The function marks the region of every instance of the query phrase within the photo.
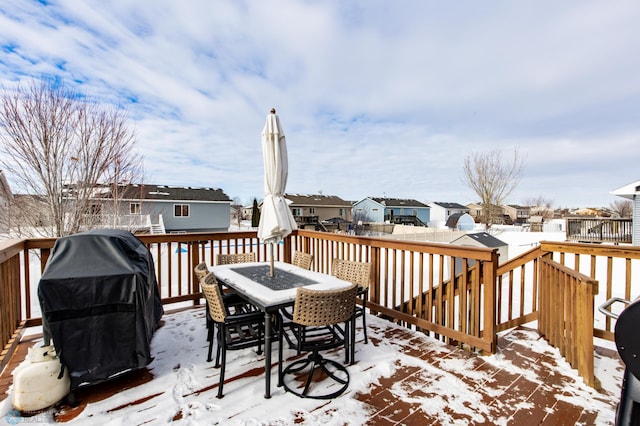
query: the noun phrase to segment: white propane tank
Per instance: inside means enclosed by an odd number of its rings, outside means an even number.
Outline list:
[[[30,348],[25,359],[13,372],[13,407],[22,412],[42,410],[55,404],[63,399],[70,391],[70,379],[66,368],[62,377],[58,378],[63,367],[55,351],[54,345],[35,348]]]

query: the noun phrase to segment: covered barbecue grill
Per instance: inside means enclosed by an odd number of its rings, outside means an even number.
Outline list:
[[[617,408],[615,424],[619,426],[624,425],[640,425],[640,340],[638,336],[638,328],[640,324],[640,297],[633,302],[614,297],[598,308],[600,312],[612,318],[617,319],[614,332],[617,351],[625,365],[625,371],[621,391],[621,398]],[[616,303],[628,305],[619,315],[612,312],[609,308]]]
[[[143,367],[151,362],[150,341],[163,313],[152,256],[144,244],[128,231],[105,229],[91,231],[61,238],[56,243],[52,250],[38,287],[38,294],[42,312],[45,341],[52,339],[63,366],[68,369],[71,380],[71,392],[80,385],[97,383],[108,379],[122,372]]]

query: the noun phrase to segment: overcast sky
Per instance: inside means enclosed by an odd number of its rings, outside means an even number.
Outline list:
[[[345,1],[73,0],[50,1],[2,0],[0,7],[0,83],[4,88],[53,75],[79,90],[127,109],[145,162],[147,183],[218,188],[247,204],[263,195],[263,169],[260,136],[269,109],[275,106],[287,137],[290,170],[287,188],[288,193],[336,195],[346,200],[359,200],[368,196],[468,203],[479,199],[462,181],[463,159],[472,153],[499,149],[508,160],[517,146],[526,162],[520,183],[507,202],[518,204],[540,195],[559,207],[607,206],[617,198],[610,191],[640,179],[640,1],[375,1]]]

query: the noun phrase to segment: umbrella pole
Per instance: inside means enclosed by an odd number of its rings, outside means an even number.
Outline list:
[[[273,242],[271,243],[270,244],[270,277],[273,278],[274,276],[274,246]]]

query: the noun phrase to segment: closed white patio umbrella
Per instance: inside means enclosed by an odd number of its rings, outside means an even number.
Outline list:
[[[265,126],[262,133],[262,145],[264,165],[264,188],[265,192],[258,230],[258,237],[264,243],[270,243],[270,277],[274,276],[273,264],[274,260],[274,245],[281,241],[294,230],[297,226],[284,196],[288,174],[288,160],[285,136],[274,108],[267,117]]]

